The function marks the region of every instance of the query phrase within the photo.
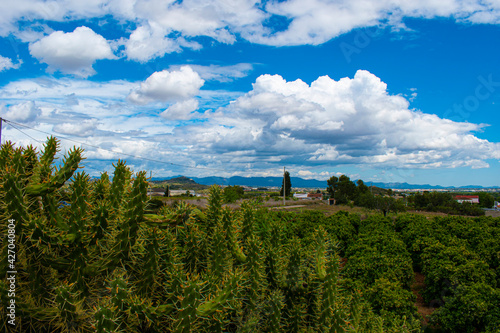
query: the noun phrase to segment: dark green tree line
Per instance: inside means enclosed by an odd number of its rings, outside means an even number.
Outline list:
[[[285,197],[289,197],[291,193],[292,184],[291,183],[290,175],[288,171],[285,171],[284,175],[284,179],[281,186],[280,193],[280,194],[278,195],[283,196],[283,191],[285,191]]]

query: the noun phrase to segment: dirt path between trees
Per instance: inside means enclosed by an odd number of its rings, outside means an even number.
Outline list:
[[[416,295],[417,299],[415,305],[417,308],[418,313],[422,315],[423,319],[422,326],[429,326],[429,320],[428,316],[434,312],[435,308],[428,306],[425,302],[421,294],[425,287],[425,279],[424,275],[418,272],[415,272],[415,281],[411,288],[412,292]]]
[[[284,209],[292,209],[297,208],[306,207],[306,205],[293,205],[289,206],[284,206],[270,207],[270,208],[275,210]]]

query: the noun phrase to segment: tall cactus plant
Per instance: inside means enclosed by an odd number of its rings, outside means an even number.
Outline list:
[[[223,207],[221,216],[222,222],[222,227],[224,231],[225,235],[225,240],[226,246],[229,250],[233,256],[233,257],[237,262],[242,263],[246,262],[246,257],[238,242],[237,237],[236,226],[234,222],[234,215],[228,207]]]
[[[289,249],[290,254],[286,270],[285,301],[285,312],[287,323],[287,329],[292,332],[297,332],[301,329],[304,312],[302,299],[303,295],[303,288],[301,274],[302,261],[300,251],[301,251],[299,239],[295,238],[290,242]]]
[[[253,236],[248,239],[247,245],[248,249],[247,262],[246,260],[245,266],[248,276],[249,281],[248,288],[248,307],[249,311],[253,311],[257,306],[260,300],[262,292],[263,282],[262,284],[263,273],[262,260],[261,249],[262,245],[260,241],[257,237]]]
[[[222,191],[218,185],[213,185],[210,187],[210,191],[208,199],[208,205],[206,214],[207,218],[206,224],[209,231],[212,229],[219,220],[221,216],[222,208]]]
[[[323,227],[316,231],[316,273],[320,283],[321,296],[320,297],[320,306],[318,320],[318,330],[321,332],[335,332],[339,333],[344,332],[346,323],[345,316],[340,307],[339,287],[340,276],[339,278],[340,264],[340,259],[337,254],[333,249],[328,249],[329,244],[327,241],[327,235]]]

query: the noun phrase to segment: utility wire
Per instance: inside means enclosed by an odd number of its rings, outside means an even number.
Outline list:
[[[10,126],[12,126],[12,127],[20,132],[33,140],[38,142],[42,144],[44,143],[43,141],[39,140],[36,139],[31,136],[18,128],[11,123],[10,122]],[[102,170],[97,169],[87,165],[81,165],[85,168],[91,169],[97,171],[102,172]]]
[[[99,149],[113,153],[131,157],[143,160],[152,162],[165,164],[187,168],[196,169],[214,170],[221,171],[228,171],[224,169],[206,167],[196,166],[192,166],[184,165],[176,163],[157,160],[126,153],[120,152],[115,151],[97,146],[91,144],[85,143],[68,138],[64,137],[57,137],[58,138],[94,148]],[[21,124],[2,118],[4,122],[9,124],[18,130],[22,133],[28,136],[39,143],[40,141],[35,139],[18,129],[13,124],[33,130],[42,133],[56,137],[55,135],[54,134],[43,131]]]
[[[9,122],[12,127],[22,133],[27,136],[33,140],[38,142],[42,144],[43,144],[43,142],[34,138],[21,130],[5,119],[3,119],[3,121],[8,122]]]
[[[36,139],[24,132],[15,126],[11,123],[10,125],[15,129],[22,133],[23,134],[27,136],[33,140],[38,142],[42,144],[45,142]],[[85,164],[86,163],[82,163],[81,167],[78,168],[84,168],[93,170],[98,172],[103,173],[103,171],[102,169],[98,169]]]

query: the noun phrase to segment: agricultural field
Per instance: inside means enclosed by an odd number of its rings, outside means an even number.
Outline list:
[[[198,207],[186,201],[153,209],[147,196],[148,183],[145,172],[133,173],[122,160],[116,163],[113,175],[104,174],[95,182],[84,172],[76,172],[82,157],[82,150],[72,149],[59,167],[54,167],[54,156],[59,146],[55,139],[48,139],[44,151],[38,153],[32,148],[17,148],[6,142],[0,151],[1,241],[0,271],[1,330],[17,332],[470,332],[499,332],[500,326],[500,217],[425,216],[416,214],[381,215],[350,211],[324,211],[312,209],[315,205],[294,211],[272,210],[251,199],[234,206],[223,206],[223,193],[218,186],[211,186],[206,205]],[[7,277],[15,266],[15,296]],[[7,324],[15,314],[15,328]],[[13,302],[16,306],[13,313],[6,307]],[[8,255],[14,243],[15,259]]]

